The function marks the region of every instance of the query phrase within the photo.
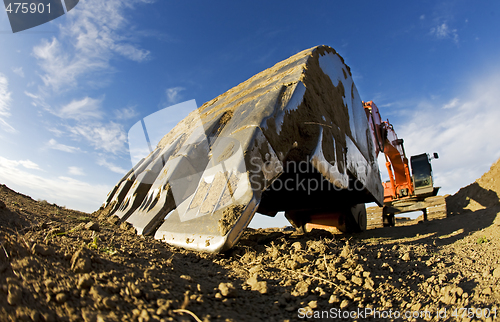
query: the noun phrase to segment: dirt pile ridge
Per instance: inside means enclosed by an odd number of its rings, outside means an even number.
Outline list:
[[[491,166],[490,170],[485,173],[473,183],[460,189],[456,194],[448,198],[447,197],[448,210],[450,214],[458,214],[464,212],[468,212],[495,206],[500,203],[500,158]]]
[[[99,212],[88,214],[67,209],[19,194],[4,186],[0,187],[0,321],[195,321],[195,317],[202,321],[277,321],[338,320],[338,314],[349,314],[345,321],[356,320],[352,314],[378,311],[379,316],[363,315],[357,320],[398,320],[394,314],[419,314],[419,320],[437,320],[436,315],[440,311],[442,321],[462,320],[460,308],[470,308],[463,321],[481,320],[492,321],[500,319],[500,207],[497,203],[481,203],[481,209],[458,209],[456,216],[415,225],[372,230],[352,235],[334,235],[324,231],[314,231],[306,236],[282,229],[247,230],[241,240],[231,252],[218,255],[199,253],[178,249],[148,237],[137,236],[129,225],[119,223]],[[476,183],[484,190],[496,192],[498,187],[498,162]],[[480,200],[476,190],[467,186],[448,201],[463,200],[461,193],[472,200]],[[478,316],[489,312],[489,318]]]

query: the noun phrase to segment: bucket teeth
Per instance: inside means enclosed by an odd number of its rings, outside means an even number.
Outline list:
[[[111,208],[110,213],[132,224],[140,234],[152,235],[176,246],[212,252],[226,251],[235,244],[257,211],[270,214],[283,210],[318,208],[327,209],[334,207],[336,202],[356,204],[362,202],[381,201],[383,196],[379,173],[364,111],[348,67],[332,48],[321,46],[301,52],[253,77],[193,111],[161,139],[157,147],[125,176],[109,194],[104,206]],[[299,180],[317,178],[327,183],[318,190],[299,191],[304,185],[296,186]],[[360,191],[352,193],[347,192],[355,181],[362,184]]]

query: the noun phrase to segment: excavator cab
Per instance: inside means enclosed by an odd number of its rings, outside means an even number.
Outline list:
[[[436,196],[438,187],[436,189],[433,185],[432,168],[430,161],[430,158],[428,154],[424,153],[419,155],[412,156],[410,159],[415,195],[418,196]],[[434,153],[433,158],[437,158],[438,157],[437,153]]]

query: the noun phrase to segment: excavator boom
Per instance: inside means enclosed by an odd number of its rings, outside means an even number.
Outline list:
[[[388,202],[393,200],[411,196],[414,194],[414,188],[407,157],[404,149],[403,140],[398,137],[392,125],[387,121],[382,121],[380,116],[379,109],[373,101],[363,102],[372,133],[372,137],[377,148],[376,153],[384,153],[386,161],[386,166],[390,180],[388,183],[384,183],[384,202]]]

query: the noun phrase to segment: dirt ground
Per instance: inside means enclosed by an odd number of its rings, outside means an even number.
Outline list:
[[[130,226],[118,224],[101,212],[89,214],[67,209],[17,193],[2,185],[0,191],[0,321],[224,321],[379,320],[500,321],[500,203],[500,164],[498,160],[484,176],[447,199],[450,216],[445,219],[373,230],[351,235],[335,235],[321,230],[303,236],[285,229],[248,230],[236,247],[226,254],[212,255],[177,249],[148,237],[137,236]]]

